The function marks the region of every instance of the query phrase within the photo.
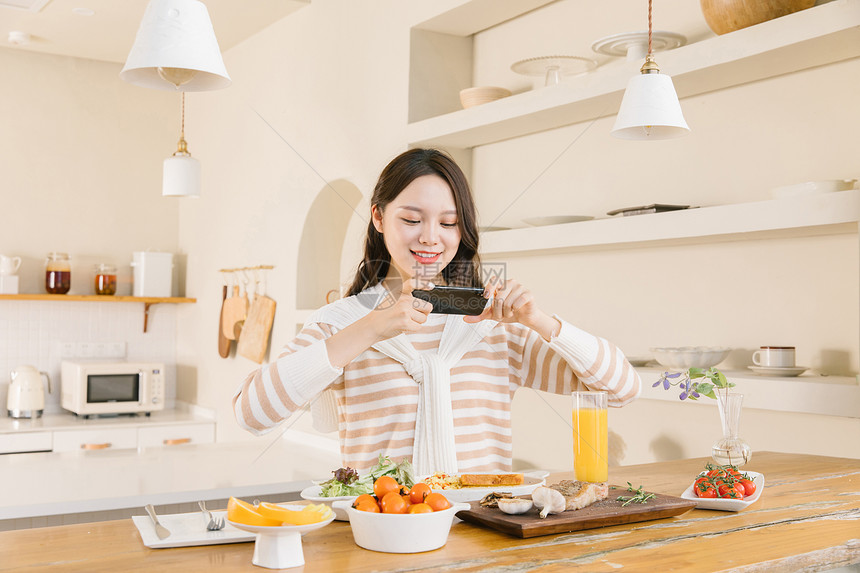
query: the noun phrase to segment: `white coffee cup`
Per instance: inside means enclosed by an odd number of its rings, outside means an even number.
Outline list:
[[[0,275],[12,275],[16,273],[21,264],[21,257],[8,257],[0,254]]]
[[[753,353],[752,358],[753,363],[757,366],[765,367],[788,368],[795,366],[795,347],[762,346],[761,348]]]

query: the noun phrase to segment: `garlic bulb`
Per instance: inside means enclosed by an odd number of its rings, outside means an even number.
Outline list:
[[[549,514],[556,514],[565,511],[566,507],[566,501],[563,495],[559,491],[543,486],[539,486],[532,493],[532,499],[535,507],[541,509],[539,517],[544,518]]]
[[[503,513],[515,515],[525,513],[531,509],[533,505],[533,501],[531,500],[516,498],[502,498],[497,500],[498,507]]]

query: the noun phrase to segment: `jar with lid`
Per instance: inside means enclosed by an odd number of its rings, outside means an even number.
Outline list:
[[[107,264],[100,264],[95,266],[95,282],[94,280],[95,292],[98,295],[115,295],[117,287],[117,271],[115,266]]]
[[[56,252],[52,252],[47,254],[46,265],[46,274],[45,283],[46,291],[51,294],[65,294],[70,290],[71,280],[71,269],[70,256],[66,253]]]

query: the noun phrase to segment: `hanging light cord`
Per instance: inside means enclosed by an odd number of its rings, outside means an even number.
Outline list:
[[[649,0],[648,7],[648,55],[652,54],[652,0]]]
[[[181,129],[180,138],[184,140],[184,127],[185,105],[185,93],[183,90],[181,93]],[[649,32],[649,53],[650,51],[650,30]],[[649,27],[650,29],[650,24]]]
[[[190,156],[190,152],[188,152],[187,145],[184,136],[184,128],[185,106],[185,93],[183,90],[181,93],[181,125],[180,138],[178,142],[178,146],[177,151],[172,155],[177,156]]]

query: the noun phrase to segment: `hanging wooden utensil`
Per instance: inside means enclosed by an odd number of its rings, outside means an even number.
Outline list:
[[[223,326],[225,306],[228,290],[228,286],[225,282],[222,292],[222,304],[219,317],[218,334],[218,352],[220,357],[227,358],[230,352],[231,341],[223,334]]]
[[[236,340],[235,327],[236,323],[244,320],[247,314],[248,304],[247,297],[240,296],[240,286],[237,284],[233,286],[233,295],[226,300],[224,304],[224,313],[222,323],[222,331],[225,337],[230,340]]]
[[[244,324],[237,348],[237,352],[243,356],[259,364],[263,362],[268,348],[276,307],[276,302],[265,294],[265,279],[257,282],[255,289],[256,293],[254,300]]]

